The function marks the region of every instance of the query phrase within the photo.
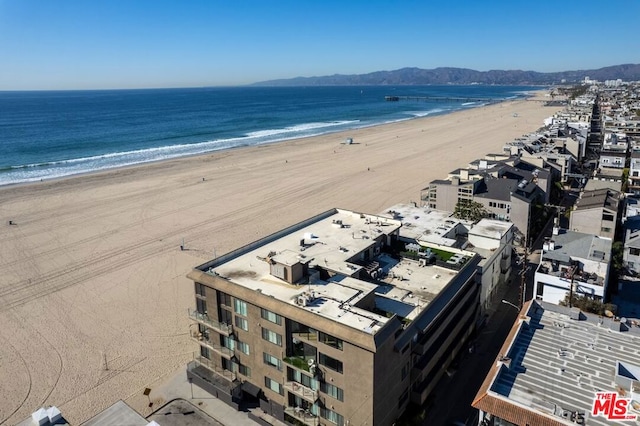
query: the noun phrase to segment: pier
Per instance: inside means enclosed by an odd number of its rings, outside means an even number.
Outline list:
[[[550,104],[551,107],[556,105],[551,105],[551,101],[547,100],[526,98],[511,98],[507,99],[487,98],[459,97],[422,96],[394,96],[385,96],[385,101],[421,101],[430,102],[428,101],[437,102],[474,102],[495,103],[507,101],[520,101],[545,102]],[[563,101],[555,101],[559,103]],[[566,101],[564,101],[564,105],[566,105]]]
[[[502,99],[480,98],[454,97],[425,96],[385,96],[385,100],[388,101],[412,100],[419,101],[431,101],[440,102],[444,101],[463,102],[489,102],[487,103],[498,102]]]

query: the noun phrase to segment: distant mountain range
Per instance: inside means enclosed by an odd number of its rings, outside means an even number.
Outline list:
[[[377,85],[433,85],[456,84],[464,85],[468,84],[503,85],[537,85],[566,84],[577,83],[583,80],[585,76],[598,81],[621,79],[625,81],[635,81],[640,80],[640,64],[624,64],[591,70],[584,70],[544,73],[532,71],[512,70],[501,70],[479,71],[469,69],[445,67],[432,69],[404,68],[392,71],[381,71],[356,75],[342,75],[338,74],[329,76],[303,77],[265,81],[252,84],[252,86],[324,86]]]

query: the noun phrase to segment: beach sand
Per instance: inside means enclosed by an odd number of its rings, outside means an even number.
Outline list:
[[[80,423],[122,398],[142,413],[147,409],[143,390],[184,367],[198,347],[189,340],[187,308],[194,306],[194,288],[184,275],[201,263],[301,220],[334,207],[376,214],[398,202],[419,202],[419,193],[431,180],[445,178],[447,173],[489,153],[501,152],[503,144],[542,126],[543,120],[560,109],[536,102],[512,101],[450,114],[256,147],[252,147],[53,181],[0,188],[0,396],[0,424],[15,424],[43,405],[56,405],[73,425]],[[340,144],[347,137],[353,138],[353,145]],[[184,238],[185,250],[179,250]]]

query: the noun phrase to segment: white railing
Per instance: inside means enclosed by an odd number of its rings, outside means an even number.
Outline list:
[[[188,313],[190,318],[207,326],[228,335],[232,333],[232,325],[224,323],[211,319],[208,315],[194,310],[188,309]]]

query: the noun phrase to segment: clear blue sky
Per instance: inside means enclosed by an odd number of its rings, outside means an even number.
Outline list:
[[[480,70],[501,69],[519,69],[545,72],[597,68],[625,63],[640,63],[640,0],[613,0],[605,2],[589,0],[474,1],[438,0],[397,1],[359,0],[276,1],[262,0],[175,0],[0,0],[0,90],[214,86],[239,85],[271,79],[338,74],[357,74],[408,67],[430,68],[449,66]]]

